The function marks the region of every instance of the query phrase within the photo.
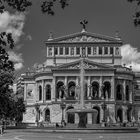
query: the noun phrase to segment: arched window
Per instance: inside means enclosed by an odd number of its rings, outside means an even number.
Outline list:
[[[92,120],[93,124],[99,124],[100,122],[100,107],[96,106],[92,108],[98,111],[98,113],[96,117],[93,113],[92,117]]]
[[[123,122],[123,113],[121,108],[120,107],[117,111],[117,122]]]
[[[92,91],[91,95],[93,99],[98,99],[99,97],[99,84],[97,82],[93,82],[92,85],[91,89],[92,87],[91,93]]]
[[[75,90],[76,86],[74,82],[72,80],[70,83],[69,81],[68,88],[68,97],[71,99],[75,99]]]
[[[111,97],[111,86],[110,82],[104,82],[103,93],[104,98],[107,99],[105,98],[110,99]]]
[[[57,83],[56,90],[56,97],[57,99],[62,98],[63,98],[65,93],[64,90],[64,83],[60,81]]]
[[[51,100],[51,86],[50,85],[46,85],[46,100]]]
[[[71,124],[75,123],[75,114],[73,113],[67,113],[67,123],[73,123]],[[74,107],[70,106],[66,109],[68,110],[71,109],[74,109]]]
[[[126,101],[129,101],[129,86],[127,84],[126,89]]]
[[[122,100],[123,98],[123,89],[122,85],[117,85],[116,90],[116,100]]]
[[[46,109],[45,114],[45,121],[50,122],[50,110],[48,109]]]
[[[42,86],[40,84],[39,89],[39,101],[43,100],[42,99]]]

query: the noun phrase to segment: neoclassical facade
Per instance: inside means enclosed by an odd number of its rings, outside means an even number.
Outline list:
[[[72,34],[63,37],[53,38],[51,34],[49,38],[45,43],[46,47],[46,62],[41,65],[37,66],[34,71],[28,71],[22,75],[24,86],[24,99],[26,103],[26,111],[23,116],[23,122],[25,123],[36,124],[36,122],[42,122],[47,125],[59,123],[63,120],[67,123],[77,124],[79,119],[77,114],[70,114],[66,111],[73,108],[76,109],[80,108],[80,103],[79,105],[81,89],[80,84],[80,67],[82,59],[80,59],[84,56],[83,64],[84,70],[84,99],[85,107],[90,109],[92,108],[98,111],[98,113],[95,117],[92,113],[87,113],[87,124],[100,124],[103,120],[111,123],[124,122],[130,122],[133,118],[138,122],[140,118],[139,95],[140,73],[133,73],[131,66],[130,68],[120,65],[122,64],[121,47],[123,43],[121,39],[117,35],[116,37],[112,37],[90,33],[84,30],[78,33]]]

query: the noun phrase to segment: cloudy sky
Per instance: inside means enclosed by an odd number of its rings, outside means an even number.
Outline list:
[[[55,12],[56,12],[55,16],[42,15],[39,5],[39,0],[33,0],[33,6],[27,12],[23,14],[6,12],[0,15],[0,31],[12,32],[16,45],[15,49],[8,52],[12,61],[14,61],[16,70],[16,76],[24,72],[29,68],[30,68],[35,64],[39,64],[44,62],[46,58],[45,57],[46,50],[44,42],[48,39],[49,32],[53,32],[54,37],[62,36],[81,31],[81,24],[80,26],[79,21],[86,18],[88,21],[87,31],[100,34],[111,36],[115,37],[115,32],[118,31],[125,45],[122,48],[123,61],[128,65],[132,65],[135,71],[140,70],[140,28],[135,28],[132,20],[132,16],[135,10],[135,6],[127,2],[127,0],[70,0],[70,6],[63,10],[57,6],[55,8]]]

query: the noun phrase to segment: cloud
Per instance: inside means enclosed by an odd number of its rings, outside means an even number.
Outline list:
[[[122,60],[122,64],[126,64],[127,67],[132,66],[133,71],[140,71],[140,52],[138,52],[138,49],[134,47],[129,44],[126,44],[121,47]]]
[[[14,64],[15,70],[19,70],[23,68],[24,67],[23,62],[24,62],[22,56],[22,54],[20,53],[18,54],[12,51],[8,51],[9,57],[9,61],[10,59],[13,63],[14,61]]]
[[[3,32],[12,33],[12,36],[16,44],[18,42],[20,38],[24,33],[23,34],[23,29],[25,21],[25,14],[21,13],[10,14],[8,11],[3,12],[5,13],[0,14],[0,32]]]

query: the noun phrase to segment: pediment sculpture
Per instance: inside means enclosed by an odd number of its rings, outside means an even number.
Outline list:
[[[62,42],[109,42],[109,40],[107,40],[99,38],[88,36],[84,35],[82,36],[71,38],[65,40],[59,41]]]

